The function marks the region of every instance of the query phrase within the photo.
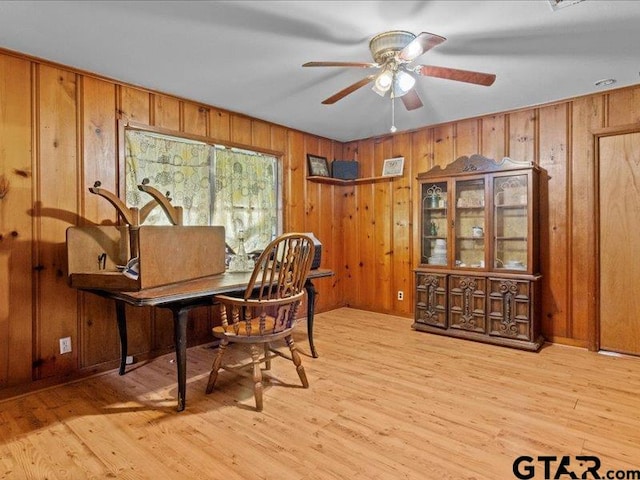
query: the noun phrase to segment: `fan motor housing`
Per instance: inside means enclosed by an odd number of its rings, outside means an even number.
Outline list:
[[[377,35],[372,38],[369,44],[369,47],[374,60],[381,64],[401,50],[417,37],[413,33],[405,31],[389,31]]]

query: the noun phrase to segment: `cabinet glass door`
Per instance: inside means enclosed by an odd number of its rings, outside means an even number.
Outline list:
[[[446,266],[448,262],[447,257],[448,248],[447,241],[447,182],[437,182],[435,183],[426,183],[422,185],[421,199],[423,212],[421,238],[422,244],[422,254],[421,263],[432,265],[442,265]]]
[[[528,177],[526,174],[503,176],[494,178],[493,192],[494,214],[494,269],[523,271],[528,269],[527,259],[528,243],[528,203],[529,199],[528,184]]]
[[[455,182],[455,266],[465,268],[485,268],[485,234],[486,230],[485,221],[485,182],[483,178]]]

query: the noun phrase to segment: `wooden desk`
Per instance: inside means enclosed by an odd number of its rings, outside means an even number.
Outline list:
[[[171,310],[173,315],[178,384],[178,400],[177,411],[183,411],[186,405],[186,339],[188,311],[193,308],[213,305],[214,295],[244,292],[251,276],[251,272],[243,273],[226,273],[163,286],[129,292],[113,291],[89,289],[85,290],[115,301],[121,349],[120,376],[126,373],[127,341],[127,333],[125,304],[136,306],[152,306]],[[327,269],[310,270],[305,286],[308,297],[307,317],[308,337],[311,353],[314,358],[318,357],[313,341],[313,322],[316,294],[312,280],[319,278],[333,276],[334,272]]]

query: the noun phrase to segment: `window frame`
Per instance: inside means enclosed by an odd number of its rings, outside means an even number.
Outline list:
[[[118,195],[126,204],[126,144],[125,139],[127,129],[152,134],[156,134],[175,138],[181,140],[190,140],[204,143],[215,149],[224,148],[235,149],[252,154],[260,154],[275,157],[277,166],[276,191],[277,207],[277,222],[276,229],[278,235],[283,233],[285,224],[284,219],[283,161],[284,153],[280,151],[272,150],[206,136],[199,135],[168,129],[120,119],[118,123],[118,170],[117,189]],[[212,192],[210,212],[213,208],[214,200]],[[212,179],[210,170],[210,181]]]

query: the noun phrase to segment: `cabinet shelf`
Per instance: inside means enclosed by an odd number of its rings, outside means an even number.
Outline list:
[[[528,204],[497,204],[494,206],[498,209],[526,209],[527,205]]]
[[[337,185],[354,185],[391,181],[397,178],[402,177],[402,175],[394,175],[392,176],[386,176],[366,177],[354,179],[347,180],[330,177],[318,176],[308,176],[306,180],[316,183],[328,184]]]
[[[518,237],[510,236],[499,236],[495,238],[497,239],[495,240],[504,241],[526,241],[527,239],[527,237],[521,237],[523,236]]]

